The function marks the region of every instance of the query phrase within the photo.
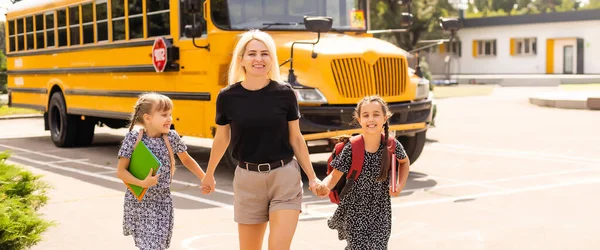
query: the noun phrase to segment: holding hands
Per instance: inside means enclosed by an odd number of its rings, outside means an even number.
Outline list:
[[[309,180],[309,190],[311,190],[315,195],[320,197],[322,198],[326,197],[329,193],[329,189],[327,187],[322,181],[317,178],[319,177],[314,177],[313,179]]]
[[[215,191],[216,182],[213,174],[209,174],[207,173],[204,177],[201,182],[201,187],[203,195],[204,194],[210,194],[210,193]]]

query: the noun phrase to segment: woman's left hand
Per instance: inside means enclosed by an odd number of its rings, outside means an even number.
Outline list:
[[[320,196],[317,191],[318,188],[321,183],[321,180],[317,177],[314,178],[309,180],[309,190],[310,190],[317,196],[323,197],[325,196]]]

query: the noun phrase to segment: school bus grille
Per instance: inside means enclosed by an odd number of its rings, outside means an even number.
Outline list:
[[[354,58],[334,59],[331,64],[332,71],[338,91],[343,96],[349,98],[361,98],[365,96],[377,94],[381,96],[398,96],[405,92],[405,80],[407,76],[402,69],[406,67],[406,62],[400,58],[379,58],[374,65],[370,65],[362,58]]]

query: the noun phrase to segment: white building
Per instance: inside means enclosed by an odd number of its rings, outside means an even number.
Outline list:
[[[518,84],[525,85],[551,85],[570,82],[600,82],[600,10],[586,10],[580,11],[529,15],[466,19],[462,19],[462,28],[458,31],[451,50],[455,52],[449,58],[447,53],[449,47],[447,42],[429,50],[426,57],[435,79],[446,79],[447,67],[450,66],[450,79],[458,79],[461,83],[471,81],[512,85]]]

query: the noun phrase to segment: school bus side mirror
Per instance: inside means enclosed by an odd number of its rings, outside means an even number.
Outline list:
[[[194,25],[185,25],[184,32],[185,36],[188,38],[196,38],[201,37],[203,32],[202,25],[198,24]]]
[[[187,12],[192,13],[200,13],[203,4],[203,0],[184,0],[184,7]]]
[[[440,18],[440,24],[441,28],[445,31],[450,31],[455,32],[460,29],[460,23],[458,19],[456,18]]]
[[[401,27],[407,27],[412,25],[414,19],[412,14],[404,12],[401,17],[400,23]]]
[[[307,30],[312,32],[319,33],[329,32],[332,27],[332,18],[330,17],[311,17],[305,16],[304,19],[304,24]]]

